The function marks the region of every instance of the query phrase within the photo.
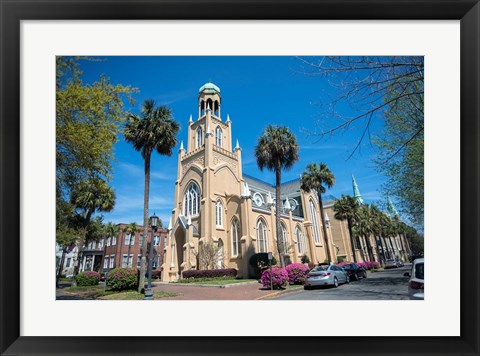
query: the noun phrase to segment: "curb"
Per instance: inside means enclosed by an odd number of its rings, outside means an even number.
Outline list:
[[[269,299],[280,295],[294,293],[294,292],[298,292],[304,290],[301,288],[295,288],[295,289],[279,291],[268,294],[255,299],[256,300],[260,300]]]

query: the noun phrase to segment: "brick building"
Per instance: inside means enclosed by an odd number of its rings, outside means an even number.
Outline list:
[[[83,252],[81,271],[86,271],[90,270],[97,271],[105,271],[121,267],[136,267],[140,268],[141,258],[141,245],[143,242],[143,226],[138,226],[140,231],[133,235],[123,231],[127,224],[122,223],[117,225],[120,231],[118,236],[110,237],[96,241],[89,242]],[[166,242],[167,229],[163,228],[158,228],[155,234],[154,241],[154,248],[153,271],[161,271],[161,266],[163,263],[164,250]],[[151,231],[149,228],[147,243],[148,249],[151,239]]]

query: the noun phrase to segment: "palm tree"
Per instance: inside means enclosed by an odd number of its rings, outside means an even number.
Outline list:
[[[280,216],[281,212],[281,171],[290,169],[299,158],[298,153],[299,147],[295,137],[288,127],[280,126],[268,125],[263,132],[263,136],[259,137],[254,150],[254,154],[256,158],[258,167],[263,171],[264,168],[275,172],[276,178],[276,195],[275,199],[276,205],[276,225],[277,247],[280,258],[281,267],[285,267],[284,255],[283,244],[279,236],[282,236]]]
[[[382,232],[381,215],[383,214],[378,207],[374,204],[373,203],[370,207],[370,211],[372,216],[372,231],[377,241],[376,245],[377,253],[378,257],[379,255],[380,260],[384,262],[386,260],[385,251],[385,246],[383,246],[382,239]],[[382,253],[380,253],[379,244],[379,242],[382,249]]]
[[[126,141],[132,144],[136,151],[140,151],[144,162],[145,183],[144,190],[144,208],[143,225],[144,237],[141,249],[142,256],[140,274],[139,293],[144,287],[146,263],[146,256],[148,229],[149,223],[148,218],[150,174],[150,163],[152,151],[156,151],[161,155],[171,156],[173,149],[177,143],[176,136],[179,130],[179,124],[173,120],[171,110],[165,106],[155,107],[155,102],[150,99],[144,102],[141,109],[141,115],[130,114],[123,132]]]
[[[75,266],[74,275],[78,273],[79,268],[88,227],[91,221],[92,215],[96,212],[109,212],[114,208],[115,200],[115,194],[112,188],[107,185],[106,181],[100,178],[93,178],[79,183],[73,189],[70,197],[71,203],[77,209],[83,210],[82,221],[80,230],[83,232],[80,235],[79,244],[78,259],[79,263]]]
[[[316,192],[319,203],[325,243],[327,254],[328,262],[332,262],[331,254],[328,242],[324,213],[324,210],[321,195],[325,193],[326,189],[325,187],[330,188],[335,184],[335,177],[326,164],[322,162],[319,165],[313,163],[306,166],[307,171],[303,172],[301,176],[301,187],[304,191],[309,192],[312,190]]]
[[[355,252],[353,233],[352,229],[354,225],[358,218],[358,212],[359,206],[358,200],[354,197],[347,195],[342,195],[341,198],[336,200],[334,204],[333,209],[335,213],[335,218],[341,220],[346,220],[347,222],[350,238],[351,243],[352,255],[354,262],[357,262]]]
[[[364,204],[359,207],[358,220],[360,236],[363,236],[364,240],[366,244],[368,257],[370,261],[375,261],[372,247],[370,241],[370,236],[374,231],[374,216],[369,205],[368,204]]]
[[[129,241],[127,259],[127,267],[131,267],[129,262],[130,260],[130,254],[132,242],[132,236],[135,236],[137,232],[140,232],[141,230],[136,222],[131,222],[130,224],[124,227],[123,232],[129,235],[130,236]],[[144,238],[145,240],[145,235]]]

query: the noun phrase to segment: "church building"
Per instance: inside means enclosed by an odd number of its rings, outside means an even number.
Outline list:
[[[297,263],[305,254],[312,263],[324,262],[327,258],[322,223],[317,197],[300,189],[300,179],[283,183],[281,187],[281,220],[282,232],[280,236],[276,236],[275,219],[275,186],[242,173],[242,150],[237,140],[234,146],[232,135],[233,126],[229,116],[224,119],[221,114],[221,92],[219,87],[212,83],[207,83],[200,88],[198,98],[198,118],[194,121],[191,116],[188,125],[188,138],[186,146],[182,143],[178,153],[178,169],[175,186],[174,206],[169,226],[168,240],[165,249],[162,279],[167,282],[180,279],[183,271],[203,268],[199,252],[203,243],[215,247],[216,255],[215,268],[236,268],[239,277],[248,278],[250,274],[249,259],[253,254],[261,252],[272,252],[278,261],[277,238],[284,246],[286,263]],[[334,263],[340,251],[346,260],[351,260],[351,248],[346,221],[335,220],[331,205],[326,204],[326,223],[329,247]]]

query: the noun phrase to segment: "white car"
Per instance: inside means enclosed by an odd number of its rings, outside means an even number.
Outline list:
[[[411,277],[408,284],[408,293],[411,300],[424,300],[424,258],[420,258],[413,261],[411,273],[407,272],[403,275]]]

